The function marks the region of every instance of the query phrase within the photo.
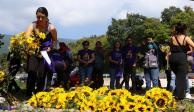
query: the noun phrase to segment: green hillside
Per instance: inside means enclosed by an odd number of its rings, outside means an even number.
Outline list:
[[[0,50],[0,54],[3,54],[8,53],[8,48],[11,35],[2,34],[4,35],[4,39],[3,37],[2,42],[5,44],[1,46]]]

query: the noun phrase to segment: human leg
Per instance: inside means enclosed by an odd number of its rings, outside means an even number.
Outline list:
[[[135,90],[136,90],[136,86],[137,88],[136,83],[136,69],[134,67],[131,67],[130,71],[131,70],[130,74],[131,74],[132,85],[132,89]]]
[[[116,77],[116,73],[115,75],[116,70],[114,68],[110,68],[110,72],[109,70],[110,76],[110,89],[114,89],[115,88],[114,84],[115,86]]]
[[[151,88],[151,80],[150,69],[146,69],[148,68],[144,69],[144,73],[146,84],[146,88],[147,90]]]
[[[158,87],[158,83],[159,75],[159,68],[151,68],[151,78],[153,85],[153,87]]]

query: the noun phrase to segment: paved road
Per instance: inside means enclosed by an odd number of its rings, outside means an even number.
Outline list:
[[[166,87],[167,83],[166,77],[165,73],[161,73],[160,76],[161,85],[162,87]],[[194,99],[194,79],[189,79],[189,84],[191,89],[192,99]],[[109,86],[110,82],[110,78],[109,78],[108,74],[104,74],[104,86]],[[16,79],[27,79],[27,74],[25,73],[20,73],[22,74],[18,74],[16,75]],[[144,81],[143,87],[145,88],[145,78]],[[136,75],[139,75],[143,76],[143,73],[139,74]],[[190,74],[188,75],[192,75],[194,74]],[[130,84],[131,86],[131,82],[130,80]],[[122,78],[121,81],[123,80]]]
[[[160,72],[160,79],[162,87],[166,87],[167,84],[166,75],[163,71],[161,74]],[[27,74],[25,73],[21,73],[16,75],[16,79],[27,79]],[[105,86],[106,86],[110,84],[110,81],[109,74],[104,74],[104,76],[105,84],[104,82]],[[190,87],[194,87],[194,79],[189,79],[189,83]],[[194,76],[194,73],[190,73],[189,76]],[[143,76],[143,73],[138,73],[140,74],[136,74],[142,76]],[[145,79],[144,82],[143,87],[145,87]],[[131,84],[131,81],[130,82]]]

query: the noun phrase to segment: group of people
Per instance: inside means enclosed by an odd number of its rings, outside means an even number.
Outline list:
[[[159,47],[152,38],[148,38],[143,42],[141,47],[136,47],[133,43],[132,37],[128,36],[126,39],[126,44],[122,47],[120,40],[115,41],[111,50],[107,56],[104,52],[102,43],[99,41],[96,42],[94,50],[89,49],[90,42],[86,40],[82,42],[83,49],[79,50],[77,54],[77,60],[79,63],[79,72],[80,86],[87,85],[92,87],[96,89],[103,86],[103,71],[105,67],[105,61],[107,57],[109,63],[110,85],[110,89],[121,88],[125,82],[125,88],[129,90],[130,89],[129,82],[130,77],[132,82],[131,89],[133,90],[137,90],[138,84],[136,73],[136,67],[139,60],[142,60],[142,66],[144,71],[144,75],[146,83],[146,89],[151,89],[151,82],[154,88],[160,86],[159,78],[160,70],[160,56],[161,56],[160,52]],[[46,90],[52,85],[58,86],[62,86],[67,89],[69,88],[70,78],[71,66],[73,62],[71,55],[70,50],[65,43],[61,42],[60,44],[60,48],[56,50],[57,38],[57,32],[55,27],[49,22],[47,9],[45,7],[41,7],[37,9],[36,14],[37,20],[31,23],[28,28],[26,33],[27,37],[38,32],[42,32],[46,34],[46,39],[42,40],[40,49],[35,54],[28,57],[27,66],[27,71],[28,75],[27,82],[27,95],[31,96],[33,92],[37,92]],[[174,28],[174,32],[170,40],[170,52],[165,55],[169,58],[170,68],[176,76],[176,84],[175,95],[177,99],[182,99],[185,97],[186,83],[186,77],[188,73],[187,51],[187,46],[194,47],[193,41],[185,34],[186,26],[182,24],[177,24]],[[37,55],[45,51],[49,58],[49,62],[44,56],[41,57]],[[142,58],[138,58],[138,52],[144,56]],[[121,77],[123,77],[123,81],[120,81]],[[18,89],[17,85],[15,88]]]

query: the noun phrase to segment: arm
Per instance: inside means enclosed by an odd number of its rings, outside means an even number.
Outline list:
[[[83,64],[87,63],[83,60],[82,60],[80,55],[78,54],[77,58],[80,63],[85,63]]]
[[[189,45],[190,46],[194,48],[194,42],[188,37],[186,37],[186,41]]]
[[[92,53],[91,58],[88,62],[88,63],[92,63],[95,59],[95,55],[96,54]]]
[[[118,61],[116,61],[112,60],[111,56],[109,56],[109,60],[111,63],[118,64]]]
[[[189,47],[189,51],[187,51],[187,55],[192,55],[193,49],[190,45]]]
[[[32,34],[33,30],[33,24],[31,23],[28,27],[26,32],[26,36],[27,38]]]
[[[56,28],[52,25],[51,26],[50,31],[52,35],[52,44],[51,48],[56,48],[57,42],[57,32]]]

